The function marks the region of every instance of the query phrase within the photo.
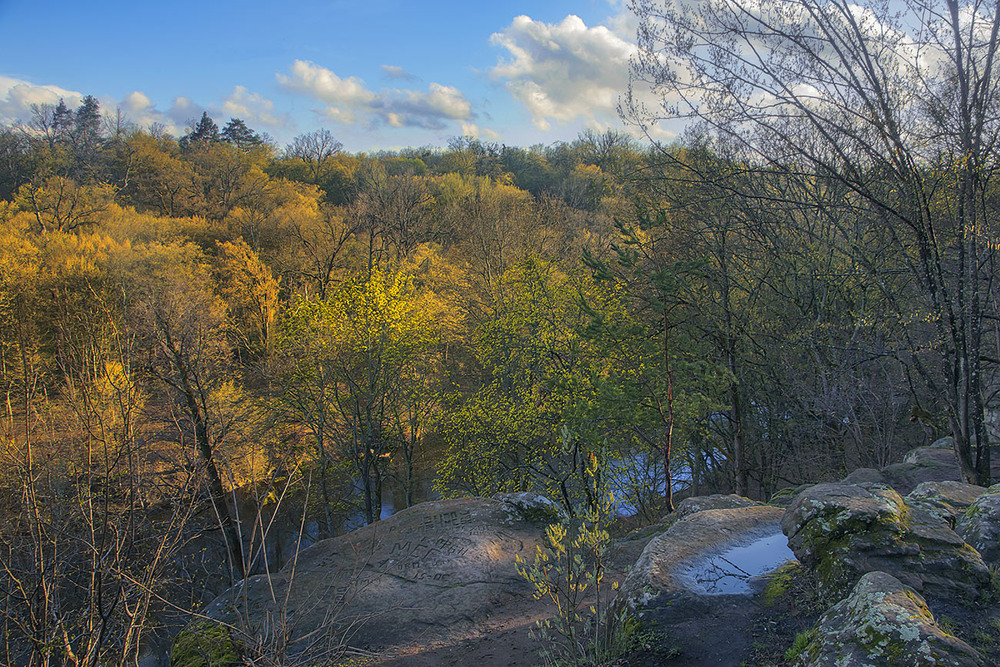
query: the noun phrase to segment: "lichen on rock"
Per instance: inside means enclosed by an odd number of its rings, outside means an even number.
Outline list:
[[[210,620],[200,619],[190,624],[180,632],[174,642],[170,658],[170,667],[235,667],[242,664],[237,645],[232,638],[229,628],[222,624]]]
[[[956,521],[956,531],[965,541],[979,552],[984,561],[992,565],[1000,565],[1000,483],[992,486],[979,496],[963,513]]]
[[[982,560],[950,527],[941,509],[922,506],[909,507],[895,490],[880,484],[839,484],[819,484],[801,493],[787,509],[782,520],[782,527],[797,558],[806,566],[816,571],[823,586],[833,594],[845,592],[866,572],[885,571],[918,590],[943,595],[960,595],[974,599],[989,581],[989,572]]]
[[[986,490],[982,487],[957,481],[939,481],[935,482],[922,482],[911,492],[906,496],[905,501],[908,506],[924,509],[954,528],[958,519]]]
[[[946,633],[939,627],[922,597],[893,577],[883,572],[870,572],[862,577],[847,597],[823,614],[807,646],[798,653],[795,665],[803,667],[849,667],[902,666],[983,667],[983,658],[966,643]]]

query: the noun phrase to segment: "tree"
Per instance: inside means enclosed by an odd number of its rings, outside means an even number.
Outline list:
[[[330,514],[332,494],[328,472],[333,461],[341,457],[349,462],[361,487],[362,511],[366,524],[380,519],[382,484],[400,435],[400,416],[406,412],[405,403],[410,398],[422,398],[418,392],[409,397],[409,391],[415,387],[418,362],[436,347],[432,313],[415,298],[412,282],[405,275],[392,275],[376,270],[345,285],[324,301],[299,299],[288,308],[277,345],[279,356],[276,369],[284,389],[281,399],[287,410],[310,431],[315,447],[328,533],[334,528]]]
[[[203,112],[202,116],[189,133],[181,137],[179,144],[182,149],[188,149],[220,142],[219,129],[215,122],[208,116],[207,112]]]
[[[100,140],[101,122],[100,104],[91,94],[84,98],[73,119],[73,142],[79,146],[91,146]]]
[[[234,242],[221,242],[218,247],[222,290],[233,313],[233,329],[239,347],[245,350],[253,357],[266,357],[271,349],[273,325],[277,314],[279,285],[269,269],[260,258],[241,238]]]
[[[111,186],[103,184],[85,185],[81,186],[69,178],[61,176],[50,176],[40,184],[28,183],[19,188],[15,196],[15,205],[20,209],[34,215],[40,233],[52,230],[61,231],[70,231],[96,222],[100,215],[110,207],[113,201],[114,190]]]
[[[181,159],[181,153],[176,140],[162,137],[158,138],[142,132],[137,132],[130,135],[118,148],[115,167],[123,189],[118,193],[127,203],[141,210],[154,211],[165,216],[176,217],[193,214],[206,208],[203,191],[197,186],[197,175],[191,162]]]
[[[691,280],[701,267],[701,261],[686,260],[681,251],[683,237],[675,233],[670,217],[662,211],[651,214],[640,212],[635,224],[619,223],[619,239],[613,246],[615,263],[595,259],[588,253],[585,258],[598,279],[612,281],[616,289],[629,304],[630,317],[618,322],[595,310],[594,333],[615,360],[611,373],[616,376],[615,393],[643,409],[636,411],[633,427],[640,438],[659,454],[664,468],[664,499],[668,511],[674,510],[672,465],[678,433],[694,431],[697,418],[717,408],[711,399],[716,392],[720,371],[710,365],[693,373],[689,370],[683,384],[678,382],[678,366],[693,367],[695,359],[701,357],[689,336],[683,336],[681,325],[689,317]]]
[[[382,162],[367,161],[359,173],[359,191],[352,208],[352,214],[358,221],[368,243],[368,272],[406,259],[419,243],[426,240],[423,236],[432,198],[424,179],[408,173],[396,175],[388,174]]]
[[[322,186],[327,168],[327,161],[339,153],[343,147],[342,143],[335,138],[329,130],[322,128],[309,133],[296,136],[286,148],[286,156],[292,158],[300,160],[307,166],[310,182]]]
[[[230,355],[224,334],[225,305],[215,294],[209,268],[197,248],[190,244],[174,244],[138,248],[130,273],[133,278],[128,290],[131,315],[143,337],[148,370],[168,387],[188,420],[196,450],[204,465],[210,495],[224,535],[231,561],[230,570],[242,578],[246,568],[239,529],[228,502],[217,453],[221,437],[211,401],[212,395],[226,379],[225,368]]]
[[[73,113],[67,106],[63,98],[60,98],[59,102],[52,111],[52,121],[51,125],[56,139],[65,141],[68,140],[73,130],[75,118]]]
[[[596,451],[615,448],[623,440],[618,429],[606,427],[611,423],[597,395],[595,379],[609,370],[581,333],[590,318],[580,298],[582,291],[593,297],[593,286],[583,275],[566,275],[558,265],[530,257],[512,266],[503,278],[505,289],[490,316],[479,322],[472,337],[473,350],[483,376],[474,392],[441,420],[448,451],[439,465],[436,487],[445,497],[462,494],[488,496],[498,492],[539,491],[562,503],[571,514],[579,504],[591,504],[598,499],[589,497],[584,461]]]
[[[263,140],[259,135],[248,127],[243,120],[236,118],[231,118],[219,135],[219,140],[233,145],[241,151],[246,151],[262,144]]]
[[[752,197],[771,197],[789,211],[789,225],[812,218],[834,230],[838,252],[880,289],[888,317],[882,322],[899,355],[935,396],[946,413],[964,479],[984,485],[991,477],[986,412],[994,407],[995,343],[986,336],[985,323],[995,318],[996,219],[991,214],[994,199],[1000,120],[996,116],[1000,4],[976,0],[961,8],[957,0],[905,0],[900,3],[786,0],[751,6],[735,0],[712,0],[695,4],[634,0],[630,5],[640,18],[640,42],[624,113],[647,131],[660,119],[693,118],[702,122],[702,129],[749,169],[787,184],[778,190],[735,193]],[[647,86],[665,103],[659,111],[642,104],[640,88]]]

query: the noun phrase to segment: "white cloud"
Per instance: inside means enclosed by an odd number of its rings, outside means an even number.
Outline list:
[[[428,91],[400,90],[384,91],[372,105],[372,109],[377,115],[382,114],[392,126],[416,126],[432,129],[441,129],[447,120],[465,120],[472,117],[471,105],[465,96],[456,88],[436,83],[431,83]]]
[[[231,94],[222,104],[221,111],[231,117],[239,118],[252,125],[256,123],[277,127],[283,127],[288,125],[288,118],[286,114],[274,114],[274,102],[257,93],[251,93],[246,87],[237,85]]]
[[[388,89],[377,92],[368,88],[362,79],[354,77],[341,78],[331,70],[307,61],[296,60],[292,66],[290,75],[278,74],[277,80],[287,91],[304,95],[324,104],[317,112],[332,120],[350,125],[362,122],[400,127],[420,127],[428,129],[443,129],[449,122],[467,120],[473,117],[470,103],[463,93],[456,88],[432,82],[426,91],[405,89]],[[383,65],[383,70],[390,74],[404,72],[401,68]]]
[[[484,139],[490,141],[499,142],[503,139],[500,134],[489,128],[481,128],[473,123],[461,122],[461,136],[466,136],[479,139]]]
[[[164,114],[156,109],[155,104],[143,93],[139,91],[133,91],[122,99],[119,104],[119,108],[125,113],[128,119],[140,127],[148,128],[155,124],[162,124],[169,133],[176,133],[179,127]]]
[[[492,43],[509,51],[509,59],[502,59],[490,72],[492,78],[503,82],[510,93],[528,108],[537,127],[544,130],[550,129],[551,121],[566,122],[581,118],[594,124],[615,117],[619,95],[627,88],[629,58],[637,50],[634,42],[622,38],[617,31],[628,28],[628,21],[622,19],[613,31],[605,26],[588,27],[578,16],[570,15],[558,24],[540,22],[523,15],[515,18],[509,27],[491,36]]]
[[[322,113],[333,120],[352,125],[356,119],[356,111],[365,109],[375,100],[376,94],[366,88],[364,81],[356,77],[341,78],[330,70],[307,61],[296,60],[291,69],[291,75],[278,74],[277,79],[280,85],[290,92],[302,94],[327,104]]]
[[[195,124],[206,109],[184,96],[179,96],[174,98],[172,105],[166,115],[175,125],[186,128]]]
[[[7,124],[31,119],[31,105],[58,104],[59,100],[63,99],[68,107],[73,108],[79,105],[85,95],[81,93],[68,90],[52,85],[38,85],[25,81],[4,76],[0,76],[0,122]]]
[[[403,67],[391,65],[382,65],[381,67],[386,76],[392,79],[405,80],[416,80],[418,77],[404,69]]]

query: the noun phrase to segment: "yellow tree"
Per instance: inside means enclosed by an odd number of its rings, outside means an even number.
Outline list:
[[[50,176],[41,183],[27,183],[19,189],[15,197],[15,204],[20,210],[30,212],[35,218],[39,231],[44,232],[51,230],[70,231],[97,221],[98,215],[107,210],[113,201],[114,189],[107,184],[77,185],[72,179],[61,176]]]
[[[136,250],[130,267],[129,306],[137,330],[143,334],[149,370],[169,388],[189,421],[196,449],[204,465],[209,489],[226,540],[234,571],[242,577],[245,568],[239,531],[228,503],[215,451],[221,437],[211,398],[225,380],[230,353],[225,336],[226,306],[216,294],[209,267],[201,251],[189,243],[140,247]]]
[[[277,369],[284,386],[282,402],[292,417],[301,421],[312,435],[322,476],[321,481],[328,532],[334,529],[329,507],[332,495],[326,474],[335,459],[348,459],[361,488],[364,518],[369,524],[379,518],[381,511],[381,489],[393,453],[399,443],[397,417],[414,397],[411,391],[427,357],[433,354],[438,340],[431,311],[425,308],[414,289],[412,280],[401,274],[391,275],[378,270],[347,285],[325,301],[300,299],[290,307],[282,325]]]
[[[219,243],[219,270],[223,295],[227,300],[232,316],[232,327],[240,347],[254,356],[267,356],[272,340],[272,331],[279,304],[279,281],[273,277],[270,269],[241,238],[235,241]]]

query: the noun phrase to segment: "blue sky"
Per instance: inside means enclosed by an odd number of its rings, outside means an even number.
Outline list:
[[[205,110],[221,125],[235,115],[284,144],[297,134],[326,126],[352,151],[423,145],[442,146],[452,137],[465,134],[519,146],[573,139],[583,127],[622,127],[614,108],[627,80],[627,61],[634,48],[635,25],[621,0],[529,0],[474,3],[443,0],[420,2],[414,0],[176,1],[168,4],[101,0],[38,2],[0,0],[0,123],[28,118],[31,104],[55,103],[62,96],[72,107],[83,94],[95,94],[106,110],[119,106],[140,126],[158,122],[177,135]]]

